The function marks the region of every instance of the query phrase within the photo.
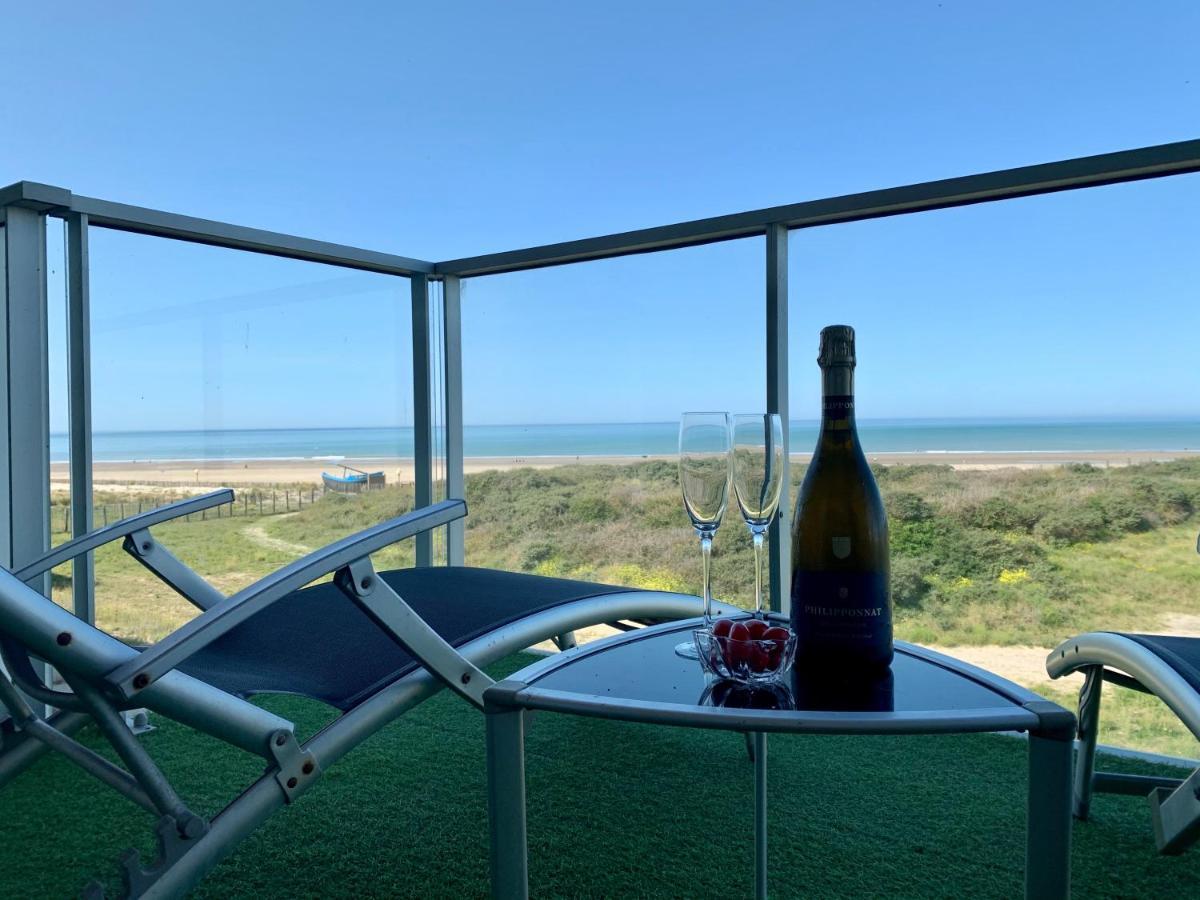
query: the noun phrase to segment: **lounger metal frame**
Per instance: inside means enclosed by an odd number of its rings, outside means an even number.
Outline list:
[[[700,600],[686,595],[653,591],[623,591],[567,602],[501,626],[456,649],[444,641],[374,570],[369,556],[384,547],[466,516],[463,500],[448,500],[403,515],[314,552],[226,598],[157,542],[149,528],[193,512],[232,501],[232,492],[222,490],[132,517],[63,545],[16,572],[0,571],[0,645],[9,674],[0,673],[0,698],[19,728],[0,750],[0,789],[46,751],[56,750],[108,786],[158,817],[159,857],[144,867],[136,851],[127,851],[121,861],[126,890],[132,896],[173,897],[181,896],[278,809],[300,797],[340,756],[443,687],[449,687],[482,711],[484,690],[495,682],[480,669],[492,662],[550,638],[568,644],[575,629],[616,620],[686,618],[699,614]],[[424,666],[385,686],[303,743],[294,735],[294,723],[176,670],[189,656],[294,591],[331,573],[340,590]],[[141,653],[72,615],[23,582],[38,579],[51,569],[119,538],[131,555],[202,610],[196,618]],[[267,771],[209,822],[189,809],[120,718],[121,710],[142,706],[265,759]],[[95,722],[125,765],[120,768],[74,740],[71,735],[89,721]],[[51,691],[35,674],[30,655],[54,665],[72,691]],[[60,711],[47,719],[36,714],[20,691]]]
[[[1168,664],[1143,645],[1120,634],[1099,632],[1083,634],[1060,645],[1047,658],[1047,672],[1054,679],[1079,671],[1085,678],[1079,701],[1076,762],[1074,777],[1074,815],[1087,820],[1093,791],[1146,796],[1151,807],[1156,844],[1161,854],[1180,854],[1200,837],[1200,767],[1185,779],[1094,771],[1103,682],[1108,682],[1156,696],[1174,712],[1184,724],[1200,741],[1200,694]]]

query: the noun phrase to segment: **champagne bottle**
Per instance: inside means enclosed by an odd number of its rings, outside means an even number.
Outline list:
[[[880,670],[890,665],[893,654],[892,609],[889,578],[888,524],[881,496],[859,441],[854,418],[854,331],[850,326],[835,325],[822,329],[819,362],[823,377],[823,408],[821,432],[796,503],[792,536],[791,624],[797,636],[796,664],[843,671]]]

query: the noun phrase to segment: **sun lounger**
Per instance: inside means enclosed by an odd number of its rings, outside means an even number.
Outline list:
[[[1107,682],[1154,695],[1164,702],[1200,740],[1200,638],[1096,632],[1083,634],[1058,646],[1047,659],[1047,671],[1053,679],[1078,671],[1086,676],[1079,700],[1077,757],[1075,770],[1074,811],[1077,818],[1087,819],[1092,791],[1145,795],[1151,804],[1156,844],[1163,854],[1179,854],[1200,837],[1200,768],[1185,779],[1178,779],[1094,771],[1102,685]]]
[[[343,754],[444,686],[482,710],[482,692],[493,682],[480,667],[551,637],[568,646],[573,629],[604,622],[665,620],[699,615],[699,600],[691,596],[464,567],[420,568],[375,572],[370,555],[392,544],[466,515],[465,502],[451,499],[404,515],[316,551],[227,598],[177,559],[150,534],[154,525],[233,500],[231,491],[218,491],[119,522],[71,542],[13,573],[0,569],[0,645],[9,676],[0,675],[0,699],[17,725],[0,750],[0,788],[45,752],[54,749],[158,818],[159,857],[145,866],[132,850],[121,859],[127,893],[136,896],[181,896],[276,810],[298,798]],[[50,569],[114,540],[123,540],[126,551],[202,610],[193,620],[141,652],[78,619],[27,585]],[[121,710],[144,707],[265,759],[267,772],[211,820],[199,816],[178,794],[122,720]],[[265,691],[299,694],[336,706],[343,714],[314,736],[302,742],[290,722],[246,700]],[[119,767],[72,739],[72,733],[93,721],[124,763]],[[30,657],[53,664],[71,690],[50,690],[37,674]],[[37,716],[25,696],[58,710],[49,719]],[[333,581],[313,584],[331,573]]]

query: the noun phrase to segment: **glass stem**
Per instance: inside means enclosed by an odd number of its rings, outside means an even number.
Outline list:
[[[761,554],[763,542],[763,533],[759,530],[753,530],[752,536],[754,555],[755,577],[755,603],[756,617],[763,618],[763,600],[761,566]]]
[[[701,534],[701,548],[703,564],[703,612],[705,627],[711,624],[711,609],[712,599],[711,592],[710,569],[712,539],[710,535]]]

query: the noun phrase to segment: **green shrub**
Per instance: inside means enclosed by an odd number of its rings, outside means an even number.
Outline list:
[[[890,523],[890,545],[893,556],[899,555],[932,557],[938,546],[949,531],[954,530],[954,526],[942,520],[901,521]]]
[[[989,498],[980,503],[963,507],[958,516],[959,520],[968,526],[1002,532],[1019,531],[1030,532],[1042,517],[1045,509],[1040,504],[1029,499],[1010,495],[1002,495]]]
[[[634,479],[647,481],[660,486],[678,487],[678,464],[665,460],[653,460],[629,466],[629,473]]]
[[[893,602],[899,608],[919,608],[922,600],[928,593],[930,588],[926,575],[932,571],[933,567],[929,560],[922,557],[913,557],[901,556],[891,560],[891,586]]]
[[[578,521],[590,523],[600,523],[610,521],[617,517],[617,511],[607,499],[596,495],[585,495],[571,500],[569,504],[569,513],[572,518]]]
[[[1050,509],[1042,517],[1035,530],[1035,534],[1044,539],[1059,543],[1093,542],[1105,539],[1108,535],[1108,527],[1103,513],[1095,504],[1083,504],[1074,506]]]
[[[1165,524],[1177,524],[1187,520],[1195,511],[1197,502],[1200,497],[1200,492],[1194,495],[1183,487],[1178,485],[1169,485],[1160,490],[1160,513]]]
[[[946,579],[983,577],[996,578],[1003,569],[1029,568],[1043,562],[1044,552],[1034,539],[1026,538],[1014,540],[997,533],[981,529],[964,528],[945,518],[915,522],[898,522],[891,528],[891,546],[893,561],[904,557],[922,559],[926,565],[925,574],[933,574]]]
[[[887,495],[886,500],[887,513],[892,521],[923,521],[933,518],[934,511],[927,501],[918,494],[908,491],[898,491]]]
[[[1127,494],[1114,494],[1095,501],[1093,505],[1098,508],[1107,524],[1108,528],[1117,533],[1143,531],[1152,526],[1147,511],[1153,509],[1154,499],[1146,496],[1138,497]]]
[[[680,496],[673,492],[668,495],[656,495],[648,499],[642,504],[641,513],[642,518],[646,525],[653,528],[671,528],[686,524],[688,520]]]
[[[536,541],[525,548],[520,557],[520,567],[522,571],[533,571],[540,565],[554,556],[556,549],[552,544],[542,541]]]

